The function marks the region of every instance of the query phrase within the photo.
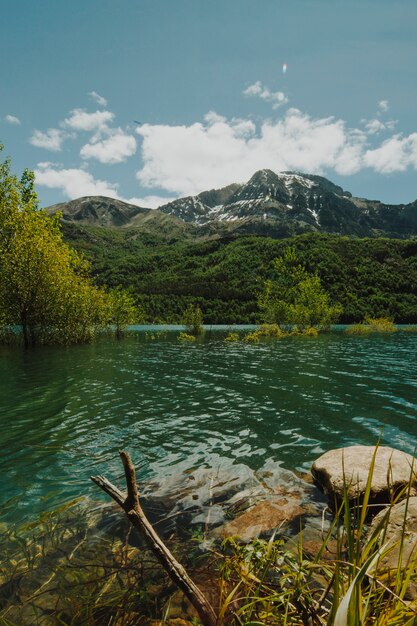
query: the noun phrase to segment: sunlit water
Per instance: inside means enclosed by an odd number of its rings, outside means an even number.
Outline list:
[[[383,442],[413,454],[417,442],[417,334],[409,333],[363,337],[350,337],[340,332],[313,338],[293,338],[254,345],[224,342],[224,331],[206,333],[204,341],[194,344],[179,342],[175,331],[154,341],[142,331],[120,342],[109,339],[90,345],[65,348],[42,348],[27,352],[2,348],[0,352],[0,459],[2,516],[15,521],[28,518],[78,495],[85,494],[101,499],[89,478],[91,474],[104,473],[110,477],[121,476],[117,449],[128,449],[139,464],[141,480],[155,479],[162,482],[170,476],[198,467],[222,469],[242,464],[256,471],[272,463],[288,469],[307,470],[315,458],[328,449],[355,443],[374,444],[381,432]]]

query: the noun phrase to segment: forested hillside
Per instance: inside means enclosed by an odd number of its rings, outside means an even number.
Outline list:
[[[417,240],[375,239],[361,239],[322,234],[305,234],[281,240],[252,236],[193,243],[182,240],[171,240],[168,245],[166,234],[161,238],[151,234],[140,234],[136,231],[97,228],[66,223],[63,228],[66,239],[91,260],[97,282],[112,287],[117,285],[132,286],[149,322],[179,322],[187,305],[196,301],[203,310],[205,323],[255,323],[260,321],[257,298],[265,279],[271,275],[271,261],[289,245],[295,246],[301,262],[312,272],[317,272],[333,300],[342,303],[344,312],[340,321],[348,323],[360,321],[366,316],[391,316],[399,323],[417,323]]]

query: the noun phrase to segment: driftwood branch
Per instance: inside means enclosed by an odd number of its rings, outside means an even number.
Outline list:
[[[189,600],[196,610],[204,626],[217,626],[217,619],[214,609],[201,591],[191,579],[183,567],[175,558],[162,541],[146,517],[140,505],[134,466],[128,453],[120,450],[120,455],[124,466],[127,490],[127,494],[121,491],[103,476],[92,476],[91,480],[113,499],[125,512],[132,525],[142,533],[148,545],[172,580]]]

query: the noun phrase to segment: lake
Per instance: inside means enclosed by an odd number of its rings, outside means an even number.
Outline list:
[[[139,467],[140,480],[154,479],[162,483],[168,478],[201,467],[224,470],[245,466],[254,471],[278,468],[307,471],[316,457],[328,449],[356,443],[374,444],[382,432],[382,442],[413,454],[417,444],[417,333],[398,332],[393,334],[356,337],[337,332],[314,338],[293,337],[254,345],[224,342],[225,329],[209,329],[202,340],[194,344],[178,341],[178,331],[170,330],[161,336],[144,328],[120,341],[104,339],[92,344],[65,348],[43,347],[29,352],[0,348],[1,476],[0,498],[3,520],[22,521],[82,494],[101,500],[105,498],[89,480],[91,474],[103,473],[114,479],[122,475],[117,450],[127,449]]]

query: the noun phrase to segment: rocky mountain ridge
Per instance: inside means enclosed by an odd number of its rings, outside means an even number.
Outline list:
[[[247,183],[229,185],[221,189],[206,191],[197,195],[178,199],[161,206],[157,209],[148,209],[108,198],[98,197],[88,197],[52,206],[46,210],[52,214],[59,210],[66,222],[105,227],[155,230],[163,228],[185,238],[205,238],[254,234],[280,238],[304,232],[320,232],[363,237],[375,237],[379,236],[405,238],[417,236],[417,201],[408,204],[388,205],[378,201],[352,197],[350,193],[323,177],[292,172],[275,173],[265,169],[255,173]]]

